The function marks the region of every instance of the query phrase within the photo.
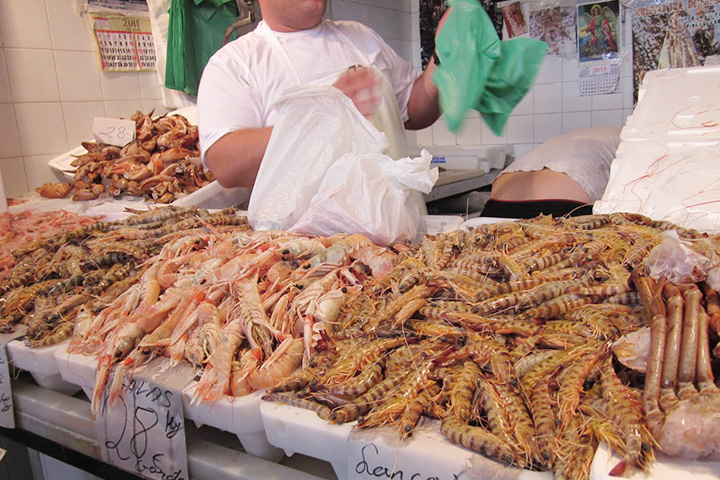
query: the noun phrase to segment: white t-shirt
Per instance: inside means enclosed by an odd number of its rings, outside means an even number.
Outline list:
[[[403,120],[408,120],[407,105],[413,85],[422,72],[394,52],[375,31],[357,22],[341,21],[331,23],[353,44],[349,46],[334,33],[325,20],[310,30],[288,33],[272,32],[264,21],[259,23],[255,30],[227,44],[212,56],[204,69],[199,88],[197,105],[200,147],[204,157],[208,148],[227,133],[244,128],[257,128],[275,125],[277,113],[273,106],[274,101],[286,89],[297,85],[294,74],[288,68],[267,35],[275,35],[290,59],[303,84],[317,81],[356,65],[365,63],[355,52],[359,50],[368,62],[382,72],[393,86]]]
[[[573,131],[553,137],[519,158],[504,169],[501,174],[520,171],[528,172],[541,170],[545,168],[558,172],[566,174],[583,188],[593,202],[601,199],[609,178],[610,166],[620,142],[620,135],[621,129],[617,127],[591,127]]]

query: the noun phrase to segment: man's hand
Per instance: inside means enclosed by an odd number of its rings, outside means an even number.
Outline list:
[[[382,90],[381,78],[374,72],[372,68],[359,66],[361,67],[352,67],[345,72],[333,85],[344,93],[347,97],[351,99],[359,111],[366,117],[372,117],[381,100]]]

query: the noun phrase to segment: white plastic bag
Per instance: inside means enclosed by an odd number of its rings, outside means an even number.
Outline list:
[[[362,233],[378,243],[387,243],[405,238],[414,239],[424,208],[420,192],[429,192],[437,179],[437,169],[430,169],[431,156],[427,154],[416,159],[405,158],[396,162],[382,153],[389,147],[387,137],[362,116],[349,99],[339,90],[330,86],[305,85],[287,90],[276,103],[279,113],[250,198],[248,213],[249,224],[256,230],[289,230],[326,235],[337,233]]]
[[[361,233],[377,244],[389,244],[403,240],[415,240],[420,226],[421,217],[425,212],[425,206],[420,192],[429,193],[438,177],[437,168],[430,169],[432,155],[424,149],[420,157],[412,158],[406,157],[395,161],[387,155],[349,153],[336,160],[328,170],[317,194],[311,199],[309,208],[290,230],[325,236],[337,233]]]

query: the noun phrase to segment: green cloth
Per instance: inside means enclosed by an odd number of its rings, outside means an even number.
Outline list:
[[[169,12],[167,58],[165,76],[165,86],[192,95],[197,95],[199,82],[204,68],[208,60],[222,45],[222,40],[227,28],[236,21],[239,14],[236,0],[172,0]]]
[[[433,76],[433,81],[439,89],[441,109],[450,131],[457,132],[460,128],[467,112],[471,109],[477,110],[487,124],[496,135],[502,135],[506,122],[513,110],[531,88],[548,47],[545,42],[527,38],[516,38],[504,41],[500,40],[488,15],[477,0],[448,0],[447,4],[451,10],[435,40],[439,65]]]

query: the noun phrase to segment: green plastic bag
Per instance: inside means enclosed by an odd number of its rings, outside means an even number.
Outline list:
[[[545,42],[527,38],[516,38],[504,41],[500,40],[489,17],[477,0],[448,0],[447,5],[451,10],[435,40],[439,65],[433,76],[433,81],[440,91],[440,106],[450,131],[458,132],[468,110],[477,110],[494,133],[500,136],[511,113],[532,86],[548,47]]]
[[[192,95],[197,95],[199,82],[204,68],[208,60],[222,45],[223,37],[227,28],[236,21],[239,14],[236,0],[172,0],[169,12],[167,58],[165,76],[165,86]]]

